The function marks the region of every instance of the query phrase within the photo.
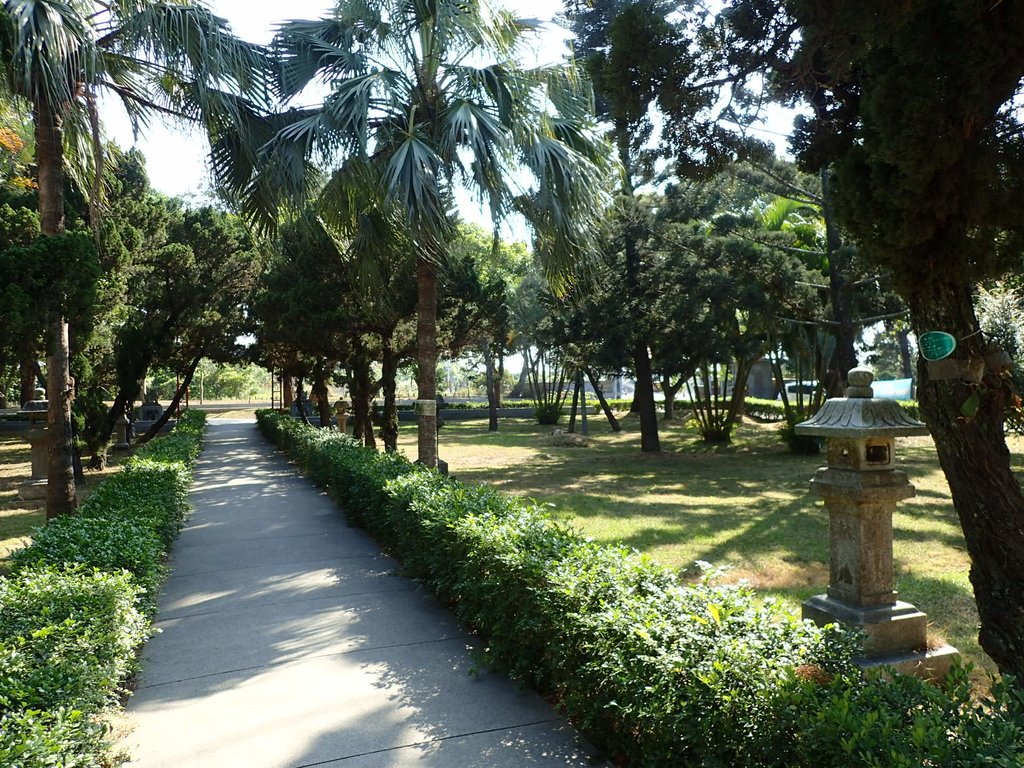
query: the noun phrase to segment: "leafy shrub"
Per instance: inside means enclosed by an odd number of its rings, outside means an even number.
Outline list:
[[[155,612],[157,588],[166,575],[164,555],[183,524],[187,513],[191,466],[198,455],[206,416],[201,411],[187,411],[173,433],[148,444],[129,460],[119,472],[98,487],[83,504],[77,515],[57,518],[34,532],[32,544],[11,557],[15,572],[39,566],[81,565],[107,572],[129,571],[143,590],[143,605],[148,614]]]
[[[917,768],[921,766],[996,766],[1002,768],[1020,767],[1024,762],[1024,692],[1008,678],[993,682],[990,695],[977,699],[966,667],[955,666],[941,688],[911,677],[871,675],[865,680],[837,676],[829,685],[805,684],[791,702],[798,719],[797,740],[791,751],[791,765],[801,768]]]
[[[164,550],[159,534],[144,522],[131,518],[121,518],[115,515],[99,516],[94,514],[87,516],[67,516],[57,518],[34,532],[32,545],[12,555],[15,574],[52,564],[63,566],[82,565],[108,572],[129,571],[146,593],[146,602],[152,607],[156,589],[167,572],[162,562]]]
[[[69,707],[60,707],[51,711],[30,710],[20,711],[0,711],[0,765],[12,768],[93,768],[101,764],[99,756],[105,748],[105,728],[101,722],[79,710]]]
[[[747,397],[744,402],[744,412],[748,415],[763,421],[780,421],[785,419],[785,410],[781,401],[763,399],[759,398]]]
[[[94,714],[117,697],[122,680],[133,670],[135,650],[147,635],[160,581],[165,574],[164,555],[185,519],[191,467],[200,449],[206,415],[192,410],[179,423],[173,434],[146,445],[115,475],[96,488],[75,516],[61,517],[34,532],[32,545],[14,554],[12,575],[0,580],[0,765],[24,768],[95,766],[106,764],[104,728]]]
[[[787,421],[779,426],[779,434],[784,443],[788,446],[790,453],[797,455],[817,455],[821,453],[821,439],[814,436],[802,435],[797,433],[794,425]]]
[[[50,568],[23,572],[19,577],[0,580],[0,710],[58,709],[64,703],[73,702],[77,708],[98,709],[116,694],[118,685],[131,669],[136,648],[146,637],[147,623],[136,605],[139,590],[127,573],[86,572],[79,568],[60,571]]]
[[[562,408],[561,403],[555,402],[543,403],[537,405],[534,410],[534,414],[538,424],[545,425],[554,425],[558,424],[562,416]]]
[[[1024,764],[1024,694],[1008,679],[995,685],[990,699],[973,702],[968,670],[956,669],[943,689],[905,676],[863,678],[852,662],[858,638],[838,627],[819,628],[799,620],[773,601],[759,601],[744,587],[715,585],[709,578],[694,586],[682,586],[671,571],[624,549],[595,545],[546,515],[541,506],[484,488],[466,486],[396,457],[361,448],[349,438],[309,428],[267,412],[259,412],[260,428],[291,453],[305,470],[402,561],[406,571],[430,587],[463,620],[480,634],[488,661],[539,688],[619,764],[654,767],[679,765],[822,768],[1017,766]]]

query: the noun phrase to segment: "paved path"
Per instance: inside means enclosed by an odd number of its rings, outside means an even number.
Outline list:
[[[146,644],[139,687],[127,706],[130,734],[123,740],[136,768],[296,768],[325,765],[346,768],[428,767],[433,768],[503,768],[593,765],[569,726],[537,695],[520,689],[503,677],[476,671],[471,649],[475,640],[431,597],[396,572],[396,566],[363,531],[348,525],[333,503],[294,471],[256,432],[254,424],[228,423],[211,421],[205,447],[196,469],[192,493],[193,515],[173,550],[172,573],[160,603],[157,625],[161,631]]]

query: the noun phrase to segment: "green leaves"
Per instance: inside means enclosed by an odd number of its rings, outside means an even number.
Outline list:
[[[134,669],[136,648],[147,638],[167,547],[185,518],[191,465],[199,453],[205,414],[189,410],[171,436],[147,444],[119,472],[96,489],[76,516],[61,517],[34,534],[34,543],[14,556],[14,574],[0,580],[0,764],[27,767],[59,765],[86,768],[106,763],[104,729],[96,714],[123,693],[122,684]]]

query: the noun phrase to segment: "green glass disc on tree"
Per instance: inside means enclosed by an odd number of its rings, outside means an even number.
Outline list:
[[[922,355],[927,361],[936,361],[941,360],[951,355],[957,345],[956,337],[946,332],[938,331],[929,331],[919,336],[919,348]]]

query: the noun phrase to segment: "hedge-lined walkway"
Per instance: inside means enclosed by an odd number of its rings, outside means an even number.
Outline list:
[[[435,600],[396,573],[396,566],[364,532],[348,525],[333,503],[305,480],[257,432],[253,424],[211,421],[192,489],[193,514],[172,552],[172,573],[160,602],[157,624],[161,631],[145,646],[139,685],[127,708],[133,732],[124,740],[135,768],[263,768],[336,765],[354,768],[413,766],[450,767],[586,766],[592,764],[571,729],[542,699],[502,678],[477,669],[471,648],[475,641]]]

